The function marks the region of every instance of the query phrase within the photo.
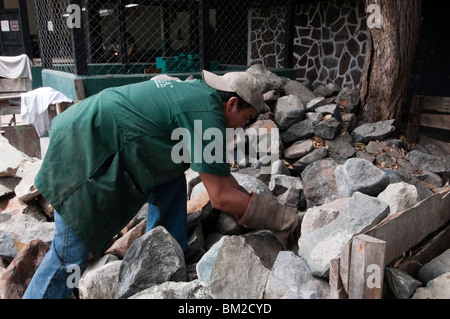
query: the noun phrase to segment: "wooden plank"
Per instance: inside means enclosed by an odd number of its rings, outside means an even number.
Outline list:
[[[329,278],[330,290],[330,298],[333,299],[348,299],[348,296],[343,285],[340,275],[340,258],[339,257],[332,259],[330,262],[330,274]]]
[[[387,265],[424,240],[430,234],[444,226],[450,219],[450,189],[447,189],[424,200],[408,210],[393,215],[388,217],[379,224],[365,233],[365,234],[385,241],[389,244],[386,248],[386,265]]]
[[[424,136],[419,136],[418,143],[424,146],[431,144],[438,146],[448,153],[450,154],[450,143],[445,141],[439,140],[432,138]]]
[[[56,103],[56,111],[58,115],[62,113],[75,103],[71,102],[58,102],[60,103]]]
[[[422,97],[420,96],[413,96],[409,118],[407,127],[406,132],[406,138],[407,142],[411,144],[415,144],[417,141],[419,133],[420,128],[421,106],[422,105],[421,101]]]
[[[342,246],[340,254],[340,268],[339,268],[341,280],[346,292],[348,292],[348,285],[350,269],[351,253],[351,244],[352,246],[351,240],[350,242]]]
[[[86,98],[84,87],[84,85],[82,79],[74,79],[74,89],[75,87],[76,100],[82,100]]]
[[[386,242],[363,234],[353,237],[351,252],[350,271],[348,293],[349,299],[381,299],[382,297],[385,262],[385,254]]]
[[[422,110],[431,110],[440,112],[445,113],[450,113],[450,97],[425,96],[422,96]]]
[[[430,114],[422,113],[420,120],[420,125],[426,127],[439,128],[437,129],[449,130],[450,128],[450,115],[438,114]]]
[[[411,256],[402,257],[402,260],[398,262],[397,268],[406,272],[413,277],[417,279],[417,274],[421,267],[444,252],[450,248],[450,224],[445,229],[441,231],[432,238],[425,243],[414,251]]]

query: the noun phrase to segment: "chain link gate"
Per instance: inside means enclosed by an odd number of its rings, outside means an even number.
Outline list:
[[[109,1],[97,0],[35,0],[36,17],[39,33],[39,41],[43,68],[56,70],[81,75],[97,75],[116,74],[197,72],[201,69],[218,70],[219,65],[234,65],[247,66],[249,59],[249,9],[256,7],[263,7],[268,5],[265,1],[171,0],[115,0]],[[200,66],[200,57],[208,64]],[[83,70],[77,64],[87,64]]]

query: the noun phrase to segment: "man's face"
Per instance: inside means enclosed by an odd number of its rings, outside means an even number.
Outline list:
[[[224,112],[226,123],[227,128],[234,128],[232,129],[240,128],[244,128],[247,122],[254,118],[257,112],[253,107],[247,108],[243,110],[238,110],[238,100],[236,97],[232,97],[227,103],[224,103]]]

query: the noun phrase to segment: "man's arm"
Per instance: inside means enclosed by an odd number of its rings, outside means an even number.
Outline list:
[[[239,185],[233,176],[227,177],[222,177],[205,173],[199,173],[200,177],[208,192],[212,207],[229,213],[233,215],[238,219],[242,217],[246,211],[250,203],[251,197],[243,192],[239,191]]]

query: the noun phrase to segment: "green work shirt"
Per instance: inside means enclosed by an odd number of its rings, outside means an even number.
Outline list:
[[[225,160],[225,150],[223,160],[210,163],[205,162],[199,154],[212,141],[199,138],[198,126],[194,131],[195,124],[201,123],[201,134],[210,128],[219,129],[225,138],[226,126],[220,96],[203,82],[197,80],[184,82],[165,80],[152,80],[134,84],[105,90],[74,105],[53,120],[48,150],[35,180],[36,187],[61,216],[74,233],[84,242],[96,257],[101,256],[110,240],[130,221],[145,203],[154,187],[178,178],[190,167],[196,171],[227,177],[230,175],[230,167]],[[182,162],[172,160],[172,149],[182,142],[189,148],[188,159]],[[176,134],[172,137],[174,130],[181,128],[189,133],[191,143]]]

